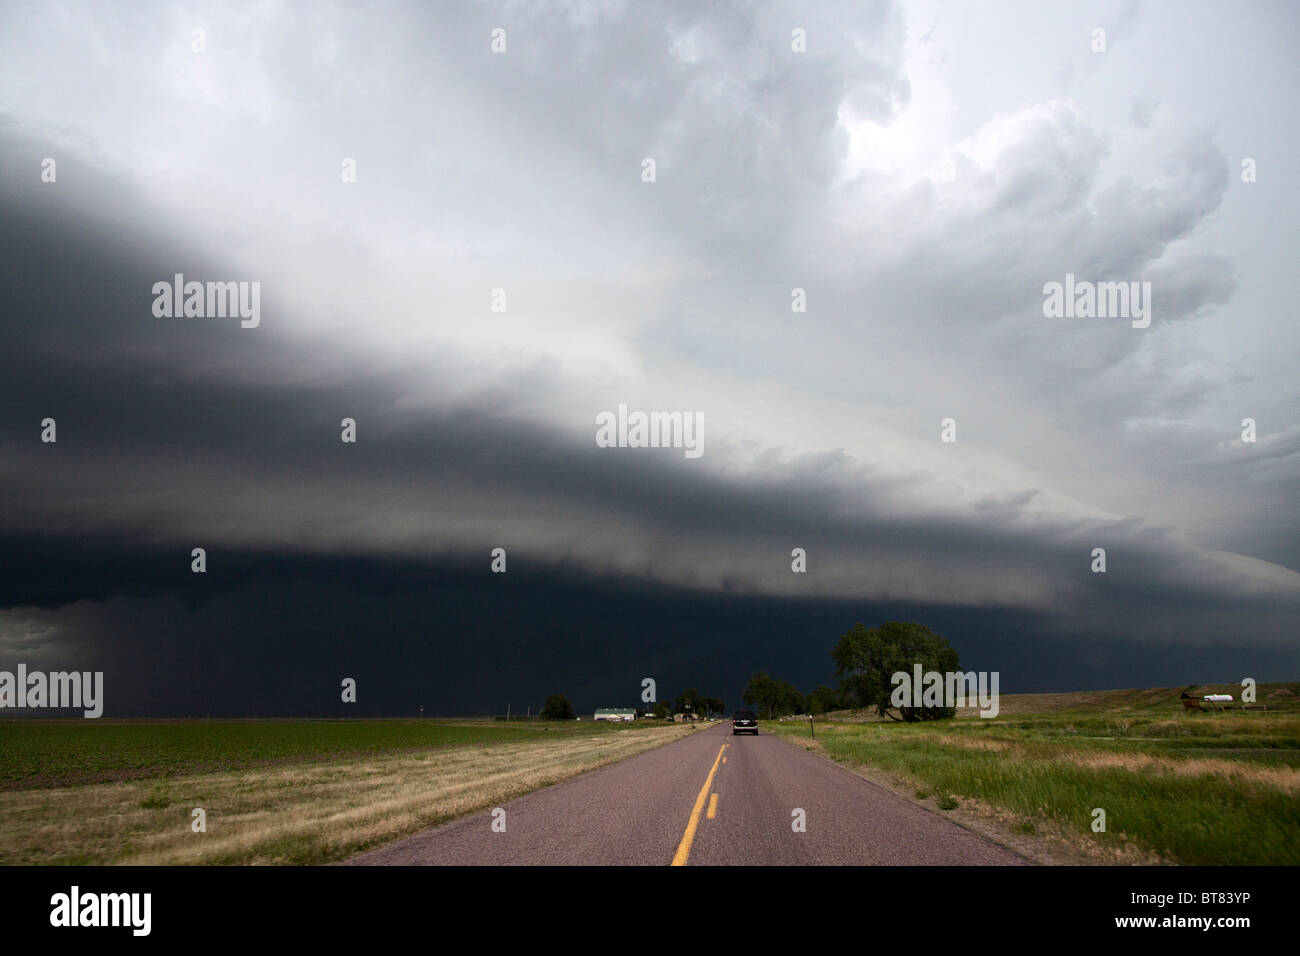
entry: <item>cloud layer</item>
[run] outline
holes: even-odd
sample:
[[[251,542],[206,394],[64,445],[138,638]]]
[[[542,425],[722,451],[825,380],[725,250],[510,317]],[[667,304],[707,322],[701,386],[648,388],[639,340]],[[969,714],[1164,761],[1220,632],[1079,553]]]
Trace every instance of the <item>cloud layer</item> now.
[[[124,661],[168,655],[177,620],[193,621],[200,651],[174,658],[182,685],[218,640],[213,608],[247,633],[271,633],[262,603],[320,607],[319,562],[361,574],[355,618],[379,614],[380,580],[442,567],[481,597],[492,547],[507,548],[511,585],[538,611],[548,594],[593,587],[607,606],[630,587],[670,596],[685,635],[671,661],[684,682],[701,669],[738,683],[715,659],[732,644],[691,623],[692,609],[739,600],[722,632],[744,631],[777,601],[802,607],[821,651],[855,615],[896,610],[944,621],[1014,687],[1060,683],[1101,647],[1178,647],[1202,662],[1293,660],[1300,568],[1294,326],[1264,307],[1287,301],[1290,280],[1256,265],[1257,234],[1298,212],[1294,188],[1240,181],[1239,155],[1293,146],[1281,120],[1243,132],[1207,91],[1202,104],[1166,104],[1161,77],[1188,71],[1160,33],[1173,8],[1111,11],[1108,53],[1087,54],[1091,25],[1055,23],[1011,90],[993,76],[975,95],[968,52],[989,38],[951,11],[888,4],[656,9],[579,4],[438,11],[394,4],[362,22],[345,7],[323,7],[306,23],[293,5],[182,16],[146,6],[5,19],[0,130],[0,239],[6,349],[0,356],[1,535],[7,544],[0,645],[15,652],[84,655],[98,626]],[[1156,319],[1145,331],[1112,319],[1045,319],[1042,286],[1069,273],[1096,281],[1151,281]],[[172,277],[261,282],[263,323],[153,317],[151,285]],[[595,415],[618,406],[702,413],[707,453],[595,447]],[[520,635],[522,605],[500,614],[498,641],[553,647],[596,695],[626,685],[635,652],[602,672],[596,636]],[[426,595],[381,643],[421,638],[458,648]],[[810,673],[801,637],[769,635],[767,669]],[[234,561],[273,561],[282,592],[216,573]],[[1240,58],[1272,63],[1279,26],[1263,11]],[[460,661],[491,698],[492,651]],[[116,554],[149,570],[145,588],[106,568]],[[289,670],[308,652],[286,636],[274,659]],[[205,546],[213,572],[196,584],[187,555]],[[1006,7],[1000,24],[1016,34],[1035,15]],[[1010,670],[1028,646],[1038,657],[1019,684]],[[43,418],[58,420],[58,444],[39,441]],[[356,445],[338,440],[343,417],[358,421]],[[808,574],[790,572],[794,547],[808,550]],[[1242,418],[1258,420],[1258,442],[1241,442]],[[506,28],[507,53],[490,51],[492,28]],[[1107,574],[1089,570],[1095,547],[1107,549]],[[955,419],[957,443],[940,442],[942,419]],[[57,159],[57,182],[41,181],[43,158]],[[807,53],[791,51],[792,29],[806,31]],[[1119,659],[1096,680],[1123,681]]]

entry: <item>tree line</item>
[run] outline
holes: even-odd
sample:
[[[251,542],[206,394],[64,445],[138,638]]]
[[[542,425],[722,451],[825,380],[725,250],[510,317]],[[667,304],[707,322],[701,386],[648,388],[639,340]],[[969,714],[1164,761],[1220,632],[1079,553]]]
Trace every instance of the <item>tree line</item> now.
[[[647,709],[637,709],[637,717],[647,715],[666,720],[676,713],[692,713],[700,717],[725,713],[725,702],[723,698],[701,693],[696,687],[686,689],[671,701],[657,701]],[[539,713],[539,720],[573,720],[577,714],[569,699],[564,694],[553,694],[547,697]]]
[[[956,650],[943,637],[921,624],[906,622],[889,622],[868,630],[860,622],[840,637],[831,654],[837,685],[832,688],[820,683],[811,693],[804,694],[790,682],[759,670],[750,676],[741,698],[769,719],[794,714],[821,714],[836,710],[875,707],[880,716],[906,721],[952,718],[955,708],[895,705],[891,698],[894,688],[891,676],[899,671],[911,674],[915,665],[921,665],[923,671],[960,672],[960,661]],[[725,700],[689,687],[671,701],[654,702],[647,713],[665,719],[677,713],[693,713],[700,717],[725,713]],[[574,708],[566,696],[555,693],[547,698],[538,716],[544,720],[572,720],[575,715]],[[647,712],[638,710],[638,717]]]
[[[907,622],[889,622],[869,630],[860,623],[841,636],[831,654],[838,683],[834,689],[821,684],[811,693],[803,694],[789,681],[772,677],[764,670],[752,674],[742,695],[743,700],[766,714],[768,719],[795,714],[821,714],[835,710],[874,707],[881,716],[906,721],[952,718],[956,709],[949,707],[918,707],[894,704],[891,698],[894,688],[891,676],[898,672],[911,673],[915,665],[920,664],[923,671],[954,672],[961,670],[958,653],[942,636],[919,624]]]

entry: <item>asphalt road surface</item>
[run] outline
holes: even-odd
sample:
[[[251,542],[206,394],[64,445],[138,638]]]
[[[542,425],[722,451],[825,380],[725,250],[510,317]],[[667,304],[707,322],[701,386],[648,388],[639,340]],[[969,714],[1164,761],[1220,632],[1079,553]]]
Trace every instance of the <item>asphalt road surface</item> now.
[[[504,832],[494,832],[492,813],[482,812],[423,832],[353,858],[348,863],[370,865],[1015,865],[1027,862],[1022,857],[790,743],[769,734],[732,736],[730,722],[505,803]]]

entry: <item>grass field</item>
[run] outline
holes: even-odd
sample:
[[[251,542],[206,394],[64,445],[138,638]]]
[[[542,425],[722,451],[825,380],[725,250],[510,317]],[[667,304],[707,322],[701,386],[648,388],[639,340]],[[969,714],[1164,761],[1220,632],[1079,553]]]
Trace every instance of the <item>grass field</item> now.
[[[506,723],[486,721],[22,721],[0,723],[0,864],[321,863],[335,861],[446,820],[498,805],[525,793],[690,734],[690,726],[570,722]],[[190,825],[195,807],[206,811],[207,832],[195,833]]]
[[[1052,695],[1005,695],[1000,716],[913,724],[843,719],[816,724],[817,746],[833,759],[880,773],[944,810],[967,806],[1015,833],[1061,841],[1097,861],[1300,865],[1300,684],[1260,684],[1258,701],[1271,705],[1268,711],[1185,712],[1177,699],[1181,688]],[[810,736],[807,722],[766,723],[766,727],[797,740]],[[1093,832],[1095,809],[1105,810],[1106,832]]]

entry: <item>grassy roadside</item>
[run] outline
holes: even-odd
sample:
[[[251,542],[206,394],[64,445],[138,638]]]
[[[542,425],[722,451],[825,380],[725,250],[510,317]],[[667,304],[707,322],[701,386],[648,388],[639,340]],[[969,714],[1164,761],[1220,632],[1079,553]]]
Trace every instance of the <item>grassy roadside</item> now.
[[[71,775],[62,785],[11,787],[0,792],[0,864],[314,864],[332,862],[455,817],[496,806],[528,792],[667,743],[692,732],[683,725],[600,727],[562,724],[517,726],[427,721],[360,721],[343,723],[233,722],[225,728],[225,750],[214,758],[210,737],[191,737],[188,728],[223,725],[124,723],[101,739],[98,753],[85,754],[70,743],[45,765],[43,779],[56,779],[61,769]],[[129,770],[127,778],[76,784],[89,759],[96,774],[105,767]],[[16,766],[28,766],[30,748],[15,755],[4,749],[0,767],[12,782]],[[207,833],[191,832],[192,809],[206,810]],[[215,759],[236,761],[236,768],[191,772]],[[6,726],[0,742],[11,742],[32,728]],[[69,734],[80,735],[89,731],[69,721]],[[411,744],[412,735],[423,736],[424,744]],[[115,752],[108,743],[129,744]]]
[[[1300,714],[1293,712],[1184,713],[1176,703],[1155,706],[1069,709],[1035,715],[1018,708],[1012,716],[918,724],[818,721],[815,736],[820,749],[834,760],[880,773],[942,810],[976,810],[1012,836],[1040,836],[1067,843],[1081,857],[1101,862],[1165,862],[1195,864],[1300,864]],[[765,727],[795,741],[809,738],[808,722],[765,722]],[[1093,832],[1094,809],[1105,810],[1106,832]]]

